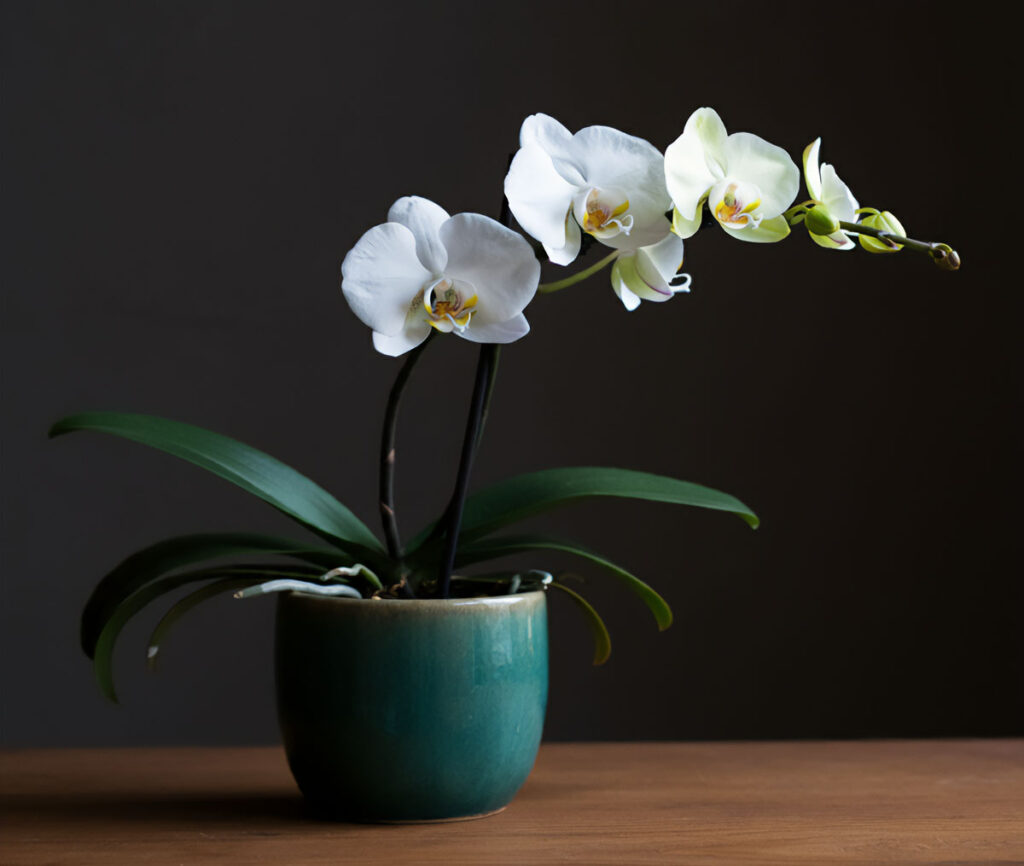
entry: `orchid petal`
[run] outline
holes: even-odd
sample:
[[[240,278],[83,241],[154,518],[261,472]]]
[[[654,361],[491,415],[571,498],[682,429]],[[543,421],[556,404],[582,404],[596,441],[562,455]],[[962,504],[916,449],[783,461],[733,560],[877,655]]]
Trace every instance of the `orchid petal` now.
[[[373,332],[373,345],[378,352],[393,357],[399,356],[421,344],[430,335],[431,327],[426,321],[409,318],[406,329],[395,335],[386,335],[379,332]]]
[[[728,173],[730,177],[757,185],[761,194],[761,202],[757,212],[766,219],[771,219],[780,215],[794,200],[799,190],[799,170],[786,151],[753,134],[741,132],[729,136],[725,145]]]
[[[682,239],[687,239],[696,233],[701,226],[703,219],[703,204],[706,199],[702,198],[698,205],[696,215],[691,219],[687,219],[676,207],[673,211],[672,226],[672,232]]]
[[[513,342],[528,334],[530,327],[525,316],[521,313],[505,321],[483,322],[478,316],[474,316],[468,328],[458,335],[465,339],[477,343],[489,343],[504,344]]]
[[[848,222],[856,222],[856,211],[859,207],[859,203],[845,183],[838,177],[833,166],[829,164],[822,164],[821,169],[821,201],[832,215],[838,220]]]
[[[684,132],[689,128],[695,132],[703,147],[705,161],[710,172],[714,175],[720,177],[725,173],[727,160],[726,151],[727,131],[723,121],[715,110],[709,107],[703,107],[693,112],[687,122]]]
[[[580,228],[571,214],[567,214],[565,221],[565,241],[563,246],[559,247],[544,244],[544,248],[550,262],[563,266],[572,263],[578,256],[581,248],[582,234]]]
[[[682,134],[665,150],[665,177],[667,190],[676,208],[685,220],[692,221],[698,216],[700,202],[712,185],[724,175],[725,141],[725,128],[716,112],[708,107],[695,111],[689,118]]]
[[[827,235],[819,235],[809,232],[808,233],[812,240],[818,245],[826,249],[839,250],[847,250],[855,248],[855,244],[844,231],[840,230]]]
[[[455,215],[442,225],[439,234],[449,256],[445,273],[448,278],[464,281],[472,285],[479,298],[473,322],[501,322],[517,316],[534,296],[539,282],[540,266],[528,242],[518,233],[485,216],[469,213]]]
[[[783,240],[790,232],[790,227],[785,217],[779,216],[772,219],[765,219],[756,227],[750,227],[739,229],[731,229],[723,225],[725,229],[731,236],[741,240],[757,243],[769,243]]]
[[[372,228],[364,234],[346,256],[342,265],[342,290],[349,305],[359,319],[374,330],[388,336],[397,335],[403,330],[410,307],[415,298],[432,274],[424,268],[416,254],[416,239],[409,229],[397,223],[386,223]]]
[[[662,213],[657,215],[657,218],[647,223],[643,223],[639,220],[635,221],[633,227],[629,233],[621,233],[612,237],[600,238],[601,243],[609,247],[626,251],[631,251],[657,243],[672,235],[672,224]]]
[[[822,201],[822,183],[819,162],[819,154],[821,142],[820,136],[805,148],[803,156],[804,179],[809,196],[816,201]]]
[[[612,268],[611,279],[613,289],[628,311],[632,311],[641,305],[641,299],[629,287],[622,269],[624,265],[631,279],[636,266],[631,262],[634,256],[625,256],[616,260]]]
[[[422,265],[433,274],[438,275],[443,273],[447,258],[447,254],[438,236],[440,225],[449,219],[449,215],[442,207],[427,199],[416,196],[408,196],[399,199],[393,204],[388,214],[388,222],[398,223],[408,228],[416,238],[416,253]]]
[[[577,188],[564,179],[556,170],[549,155],[537,144],[525,144],[516,154],[504,182],[504,190],[512,213],[525,231],[548,248],[560,250],[570,244],[566,221]],[[574,260],[578,252],[578,248],[562,264],[567,264]]]
[[[643,257],[639,254],[624,256],[617,260],[618,270],[613,276],[613,289],[617,278],[619,285],[617,293],[628,309],[632,309],[629,305],[636,298],[638,304],[640,299],[657,302],[667,301],[673,297],[671,289],[658,287],[661,282],[658,273],[652,273],[653,269],[648,266],[646,276],[642,271]]]
[[[545,114],[538,113],[525,119],[521,128],[520,137],[520,146],[537,145],[550,157],[555,169],[566,181],[578,186],[584,184],[584,175],[578,159],[578,149],[575,144],[573,135],[566,127],[553,118]]]
[[[657,275],[661,282],[665,284],[671,283],[682,265],[684,246],[682,239],[670,234],[658,243],[641,248],[637,253],[639,271],[643,276],[648,268],[652,269],[652,276]]]
[[[663,215],[671,207],[671,201],[665,186],[664,175],[664,157],[658,149],[645,140],[606,126],[591,126],[581,130],[574,136],[573,142],[588,185],[599,188],[607,186],[624,190],[630,202],[630,212],[638,222],[650,222],[652,217]]]

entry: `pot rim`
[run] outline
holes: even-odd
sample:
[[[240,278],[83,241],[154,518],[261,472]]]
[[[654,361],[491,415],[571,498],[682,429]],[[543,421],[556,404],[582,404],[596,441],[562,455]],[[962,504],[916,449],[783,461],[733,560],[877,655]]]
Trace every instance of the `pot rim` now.
[[[365,598],[354,598],[342,596],[330,596],[304,592],[300,590],[289,590],[280,594],[281,601],[288,599],[331,604],[342,604],[350,606],[364,606],[384,602],[389,603],[398,602],[407,607],[431,608],[474,607],[478,606],[489,607],[501,607],[525,603],[533,600],[538,596],[546,596],[546,589],[536,589],[510,595],[494,596],[482,596],[462,598],[387,598],[383,597]]]

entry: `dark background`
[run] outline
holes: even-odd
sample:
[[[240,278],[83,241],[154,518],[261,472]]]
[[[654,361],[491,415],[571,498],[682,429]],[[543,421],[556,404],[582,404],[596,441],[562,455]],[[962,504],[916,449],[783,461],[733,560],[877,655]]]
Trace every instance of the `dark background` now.
[[[894,209],[912,235],[954,243],[965,259],[960,274],[942,273],[921,256],[825,252],[798,231],[779,246],[737,244],[712,227],[686,243],[693,294],[626,314],[604,277],[530,305],[531,336],[507,350],[476,482],[559,464],[620,465],[683,477],[735,493],[763,517],[757,533],[732,516],[628,501],[581,505],[546,518],[542,525],[595,546],[658,587],[677,611],[676,625],[659,635],[643,605],[595,573],[585,589],[612,629],[614,653],[604,668],[591,668],[589,639],[576,611],[553,599],[549,739],[846,737],[1022,734],[1019,465],[1020,289],[1011,141],[996,127],[1013,83],[983,63],[994,21],[977,41],[984,3],[953,19],[941,3],[851,7],[719,3],[206,3],[22,2],[3,4],[3,401],[2,730],[6,745],[274,742],[270,602],[218,600],[179,625],[157,677],[142,670],[151,611],[123,634],[117,665],[123,706],[104,704],[77,644],[77,615],[98,578],[131,551],[173,533],[235,529],[290,531],[274,511],[199,470],[133,444],[93,435],[47,442],[46,427],[61,415],[90,408],[153,412],[246,439],[320,481],[374,526],[375,448],[385,395],[398,363],[372,352],[369,332],[348,312],[338,288],[340,259],[399,195],[422,194],[455,211],[497,212],[505,164],[525,115],[544,110],[574,129],[603,122],[667,146],[696,106],[716,106],[731,131],[752,130],[795,155],[815,136],[863,203]],[[408,532],[438,510],[450,491],[476,351],[468,342],[441,339],[415,378],[401,426],[400,515]]]

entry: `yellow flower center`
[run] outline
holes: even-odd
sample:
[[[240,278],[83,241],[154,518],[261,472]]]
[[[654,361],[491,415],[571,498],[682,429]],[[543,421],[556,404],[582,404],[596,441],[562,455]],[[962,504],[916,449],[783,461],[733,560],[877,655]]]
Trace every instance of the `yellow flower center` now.
[[[595,233],[601,230],[617,225],[623,228],[623,221],[618,219],[629,209],[629,199],[624,199],[618,206],[601,199],[600,190],[594,189],[588,194],[585,204],[585,214],[582,224],[582,228],[589,233]]]
[[[427,315],[427,322],[437,330],[444,332],[455,330],[461,332],[467,328],[478,301],[476,293],[465,299],[450,279],[442,278],[425,287],[422,293],[422,305]]]
[[[715,209],[715,216],[720,222],[730,224],[736,227],[746,227],[750,225],[756,227],[760,220],[751,213],[762,203],[758,197],[745,206],[737,195],[738,185],[732,182],[727,188],[724,196]]]

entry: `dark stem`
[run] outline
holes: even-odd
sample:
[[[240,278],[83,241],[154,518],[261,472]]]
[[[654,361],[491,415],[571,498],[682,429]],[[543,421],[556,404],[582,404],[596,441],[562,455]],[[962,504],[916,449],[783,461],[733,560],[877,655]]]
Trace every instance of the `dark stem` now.
[[[432,329],[425,341],[411,351],[399,372],[391,389],[387,403],[384,419],[381,442],[379,484],[379,506],[388,554],[395,563],[400,563],[402,551],[395,510],[394,485],[396,435],[398,414],[402,395],[413,369],[423,352],[433,339],[436,332]]]
[[[498,372],[501,354],[501,346],[496,344],[494,347],[494,354],[486,389],[480,423],[476,436],[475,447],[479,448],[488,418],[495,384]]]
[[[487,395],[493,386],[492,371],[497,362],[498,346],[493,344],[482,344],[480,350],[476,374],[455,487],[443,521],[445,525],[445,546],[438,573],[438,597],[449,598],[451,575],[454,565],[463,511],[473,459],[476,452]]]

